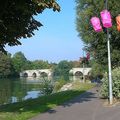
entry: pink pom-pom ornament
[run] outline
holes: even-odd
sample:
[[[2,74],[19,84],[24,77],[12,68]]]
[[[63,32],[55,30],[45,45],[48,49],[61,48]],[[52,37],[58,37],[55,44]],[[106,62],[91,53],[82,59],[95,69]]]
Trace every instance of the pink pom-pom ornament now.
[[[102,28],[100,24],[100,19],[97,17],[92,17],[91,20],[90,20],[93,27],[96,32],[101,32],[102,30]]]
[[[112,27],[112,21],[110,12],[108,10],[104,10],[100,12],[102,23],[105,28],[108,28]]]

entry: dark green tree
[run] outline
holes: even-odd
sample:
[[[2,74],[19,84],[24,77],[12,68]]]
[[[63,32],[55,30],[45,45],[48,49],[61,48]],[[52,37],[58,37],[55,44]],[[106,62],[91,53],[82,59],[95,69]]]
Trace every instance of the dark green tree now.
[[[72,69],[72,62],[69,62],[65,60],[61,61],[57,64],[59,65],[56,65],[55,69],[54,67],[54,75],[66,76],[70,75],[69,74],[70,69]]]
[[[23,53],[22,52],[18,52],[14,54],[12,58],[13,65],[17,75],[18,74],[20,74],[18,73],[26,69],[26,65],[28,61],[27,60]]]
[[[21,38],[25,38],[30,37],[34,35],[34,30],[38,30],[38,27],[42,26],[42,25],[39,21],[35,20],[35,18],[33,16],[37,15],[43,12],[47,7],[49,9],[52,8],[54,12],[55,10],[59,11],[60,9],[59,5],[57,4],[56,0],[1,0],[0,3],[0,38],[0,51],[4,51],[5,53],[5,45],[8,44],[9,46],[20,45],[21,45],[21,42],[19,41]]]
[[[48,61],[38,60],[34,60],[36,61],[32,61],[32,69],[49,69],[50,67],[50,63],[49,65]]]
[[[92,58],[96,59],[99,64],[106,65],[107,63],[107,43],[106,36],[107,36],[104,30],[102,31],[104,32],[97,33],[94,31],[91,25],[90,21],[91,17],[96,16],[100,18],[100,13],[104,8],[105,10],[105,5],[104,1],[106,0],[76,0],[76,10],[77,16],[76,18],[77,22],[76,27],[77,25],[77,30],[81,39],[85,43],[87,47],[87,51],[89,51],[92,57]],[[120,0],[115,1],[113,0],[108,0],[108,10],[111,12],[113,24],[112,28],[109,29],[110,35],[111,49],[112,63],[113,67],[117,66],[120,64],[119,60],[120,62],[120,34],[117,30],[116,28],[116,24],[115,19],[116,17],[119,13],[120,12],[119,7]]]
[[[102,79],[104,75],[105,71],[107,71],[107,65],[103,65],[99,64],[94,60],[91,60],[91,63],[92,69],[90,73],[90,74],[93,80],[94,79],[98,79],[96,78]]]
[[[5,53],[0,52],[0,77],[8,77],[13,75],[14,71],[12,63],[11,58],[9,54],[7,55],[3,54]]]

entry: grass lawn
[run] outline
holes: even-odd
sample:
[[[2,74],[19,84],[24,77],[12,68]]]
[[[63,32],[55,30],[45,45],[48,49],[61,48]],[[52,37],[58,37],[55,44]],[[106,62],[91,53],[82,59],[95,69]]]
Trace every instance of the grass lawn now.
[[[78,83],[73,83],[73,90],[65,91],[56,93],[51,95],[45,96],[40,97],[35,99],[23,101],[24,102],[15,103],[7,105],[0,106],[0,120],[27,120],[32,117],[36,115],[44,112],[48,110],[69,100],[91,88],[95,85],[91,84],[85,83],[81,83],[77,82]]]

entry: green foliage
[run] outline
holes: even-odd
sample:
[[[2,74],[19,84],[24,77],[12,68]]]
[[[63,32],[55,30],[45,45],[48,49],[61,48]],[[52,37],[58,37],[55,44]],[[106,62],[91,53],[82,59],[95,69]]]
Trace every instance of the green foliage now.
[[[51,9],[53,9],[53,11],[60,11],[60,7],[57,3],[56,0],[11,0],[13,1],[7,0],[2,0],[0,3],[0,11],[2,11],[0,14],[0,47],[0,51],[4,51],[5,53],[5,45],[7,44],[10,46],[21,45],[21,42],[19,41],[23,36],[23,38],[32,37],[34,34],[34,30],[38,30],[38,27],[42,26],[42,24],[36,20],[35,19],[33,16],[38,15],[38,14],[43,12],[46,8]]]
[[[104,32],[96,33],[93,29],[90,23],[90,21],[91,17],[96,16],[100,18],[100,12],[104,9],[105,3],[104,5],[104,0],[76,0],[76,9],[77,17],[76,15],[77,26],[77,30],[82,41],[86,44],[87,48],[87,49],[90,53],[92,57],[96,59],[99,64],[106,65],[107,63],[107,36]],[[108,8],[112,15],[113,26],[109,30],[109,32],[111,36],[111,48],[112,64],[114,67],[119,65],[120,63],[120,43],[120,35],[116,28],[116,25],[115,18],[119,13],[119,6],[120,0],[114,1],[116,0],[108,0]]]
[[[91,72],[90,73],[91,76],[95,79],[96,78],[100,78],[101,80],[103,76],[105,71],[106,71],[106,67],[108,66],[104,66],[97,63],[93,60],[91,64],[92,68]]]
[[[40,89],[42,93],[42,94],[47,95],[51,94],[53,92],[54,86],[51,80],[45,79],[43,76],[43,79],[42,84]]]
[[[15,72],[19,74],[19,72],[22,72],[20,71],[25,70],[25,65],[26,67],[27,60],[22,52],[18,52],[16,53],[15,53],[12,59],[13,65],[15,70],[17,71]]]
[[[68,76],[69,74],[69,70],[72,69],[72,63],[65,60],[61,61],[58,63],[59,64],[55,66],[54,71],[54,75],[55,75],[58,76],[56,75],[61,76]]]
[[[119,99],[120,99],[120,68],[117,68],[113,70],[112,73],[112,83],[113,81],[112,85],[113,89],[113,94],[114,98]],[[104,78],[102,80],[101,92],[101,96],[105,98],[108,98],[109,97],[108,92],[108,75],[107,72],[104,76]]]
[[[38,60],[34,60],[36,61],[32,61],[32,69],[49,69],[50,67],[50,63],[49,65],[48,61]]]
[[[5,77],[12,76],[14,71],[13,64],[12,66],[11,58],[9,54],[7,55],[3,54],[5,53],[0,52],[0,77]]]
[[[54,86],[54,92],[56,92],[60,90],[62,86],[66,84],[67,83],[66,80],[62,79],[59,80],[58,79]]]

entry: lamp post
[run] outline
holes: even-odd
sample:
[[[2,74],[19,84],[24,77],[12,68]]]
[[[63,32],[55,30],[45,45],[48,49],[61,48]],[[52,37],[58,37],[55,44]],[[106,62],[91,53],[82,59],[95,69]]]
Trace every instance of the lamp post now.
[[[84,61],[85,63],[84,56],[85,47],[83,47],[82,51],[83,49],[83,82],[85,82],[85,74],[84,76],[85,71],[84,73],[85,68],[85,64]]]
[[[110,36],[109,31],[106,27],[107,31],[107,41],[108,55],[108,72],[109,76],[108,74],[109,86],[109,103],[112,104],[113,103],[113,99],[112,86],[112,79],[111,66],[111,60],[110,47]],[[105,0],[105,8],[108,9],[108,0]]]
[[[109,88],[109,103],[112,104],[113,103],[113,99],[112,86],[112,79],[111,66],[111,62],[110,47],[110,38],[109,29],[108,28],[112,27],[112,22],[110,12],[106,9],[108,9],[108,0],[104,0],[105,7],[105,11],[104,9],[101,13],[100,12],[103,26],[106,30],[107,39],[107,43],[108,57],[108,74]],[[97,32],[101,32],[102,31],[102,27],[100,21],[101,20],[97,17],[92,17],[91,20],[92,25],[95,31]]]

